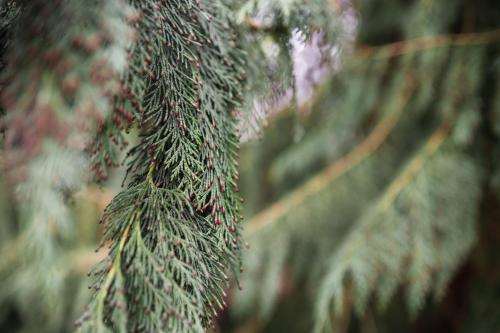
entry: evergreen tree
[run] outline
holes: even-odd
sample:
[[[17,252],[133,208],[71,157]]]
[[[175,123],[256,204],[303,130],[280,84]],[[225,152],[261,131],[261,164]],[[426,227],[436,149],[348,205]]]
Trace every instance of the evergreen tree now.
[[[0,132],[0,332],[203,332],[213,326],[224,332],[242,330],[274,332],[418,331],[491,332],[500,329],[497,310],[500,281],[495,254],[498,232],[500,79],[500,5],[492,0],[467,1],[391,0],[107,0],[0,0]],[[239,174],[244,210],[240,213]]]

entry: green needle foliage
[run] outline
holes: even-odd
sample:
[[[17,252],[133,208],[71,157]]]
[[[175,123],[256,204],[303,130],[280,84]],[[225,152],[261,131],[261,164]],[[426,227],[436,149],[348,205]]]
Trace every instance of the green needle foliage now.
[[[497,123],[490,118],[497,113],[498,64],[499,26],[493,14],[482,16],[487,11],[498,13],[498,6],[486,1],[474,5],[465,1],[438,2],[426,1],[388,1],[356,2],[360,25],[355,50],[344,55],[340,68],[316,93],[311,115],[307,117],[286,113],[273,121],[262,142],[248,147],[243,156],[247,165],[259,165],[259,170],[243,169],[242,192],[250,198],[246,212],[251,218],[246,228],[251,250],[244,254],[245,272],[242,278],[243,291],[234,293],[233,316],[239,321],[246,319],[264,331],[288,330],[293,317],[293,331],[339,332],[372,331],[376,327],[383,331],[410,331],[414,321],[440,311],[436,304],[446,298],[452,281],[468,261],[473,250],[487,245],[477,241],[488,218],[484,216],[484,198],[489,195],[497,166],[497,141],[493,135]],[[466,309],[473,309],[477,304],[469,302]],[[266,208],[269,201],[277,202]]]
[[[446,317],[455,332],[498,332],[498,263],[495,259],[500,181],[500,5],[494,0],[358,0],[0,0],[0,332],[204,332],[214,327],[224,331],[315,332],[429,331],[420,323]],[[463,313],[442,314],[447,303],[465,304]],[[238,181],[241,174],[245,208],[242,212]],[[249,251],[243,251],[243,237],[252,245]],[[304,91],[313,91],[310,100],[304,101]],[[243,232],[242,214],[250,218]],[[240,143],[247,143],[239,160]],[[100,225],[85,222],[100,219]]]
[[[64,316],[62,305],[54,306],[54,302],[63,296],[65,279],[69,274],[63,250],[75,239],[67,200],[87,179],[85,169],[88,160],[81,153],[92,136],[90,163],[99,180],[106,180],[111,166],[118,166],[118,149],[126,146],[127,132],[132,129],[139,133],[127,155],[126,188],[113,199],[101,218],[105,229],[102,245],[110,249],[108,257],[92,271],[94,295],[85,313],[77,323],[84,332],[128,331],[203,331],[225,305],[225,291],[231,276],[240,270],[241,237],[237,180],[238,136],[235,115],[242,97],[241,91],[245,78],[243,53],[238,46],[229,9],[224,1],[143,1],[88,3],[72,0],[53,3],[39,2],[3,2],[2,29],[16,37],[4,43],[8,50],[3,95],[6,133],[4,142],[7,165],[12,171],[15,158],[30,159],[27,171],[32,173],[19,186],[23,202],[20,206],[20,218],[27,231],[21,232],[15,244],[6,243],[4,248],[23,248],[25,242],[31,242],[26,265],[28,271],[6,272],[5,281],[30,281],[18,277],[32,271],[47,283],[33,287],[50,298],[43,304]],[[6,269],[19,258],[14,255],[4,259]],[[130,41],[130,31],[126,25],[134,29],[134,40]],[[36,293],[31,286],[24,294]],[[128,58],[121,52],[127,46]]]
[[[234,114],[241,96],[243,68],[241,52],[237,47],[226,6],[223,2],[193,1],[174,2],[152,1],[130,1],[138,13],[134,23],[138,37],[130,53],[131,63],[123,81],[124,94],[116,98],[114,121],[105,124],[123,130],[118,117],[125,115],[131,123],[135,120],[139,129],[139,142],[129,152],[127,175],[129,182],[127,188],[117,195],[106,209],[102,221],[105,226],[104,242],[110,246],[109,257],[93,272],[95,295],[80,324],[82,332],[128,331],[167,332],[200,332],[210,324],[219,309],[225,308],[224,291],[229,279],[225,272],[236,272],[240,267],[241,234],[239,224],[239,201],[236,182],[238,175],[236,162],[238,143]]]
[[[391,183],[378,201],[360,217],[357,226],[348,234],[332,259],[331,266],[320,288],[318,302],[320,322],[330,320],[329,302],[334,301],[337,313],[343,313],[344,277],[351,275],[356,308],[360,314],[364,313],[371,291],[376,292],[379,305],[384,309],[399,285],[406,282],[408,290],[407,296],[410,312],[414,315],[422,308],[427,293],[432,291],[437,296],[442,296],[450,278],[475,241],[475,222],[477,218],[477,203],[480,195],[481,173],[476,161],[460,151],[461,141],[453,138],[460,134],[451,132],[452,138],[447,140],[451,125],[459,107],[466,100],[473,99],[478,93],[478,81],[474,78],[482,67],[482,49],[474,49],[470,51],[458,50],[456,55],[452,55],[452,65],[445,80],[442,102],[443,124],[427,140]],[[460,170],[453,172],[453,165],[461,165]],[[472,112],[467,108],[462,112]],[[457,82],[464,83],[457,86]]]

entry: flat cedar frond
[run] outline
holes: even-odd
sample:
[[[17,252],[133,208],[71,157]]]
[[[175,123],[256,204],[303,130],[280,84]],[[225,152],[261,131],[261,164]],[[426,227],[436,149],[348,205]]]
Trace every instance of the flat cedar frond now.
[[[328,331],[348,316],[353,305],[361,317],[373,302],[384,310],[400,287],[404,288],[410,312],[414,317],[424,305],[429,293],[441,298],[451,277],[470,250],[476,237],[475,227],[482,174],[477,160],[466,153],[465,147],[470,144],[476,127],[472,116],[477,113],[477,95],[481,86],[479,76],[485,59],[485,47],[472,44],[405,54],[392,63],[392,68],[383,65],[387,58],[367,59],[366,70],[347,64],[344,74],[354,86],[358,75],[376,75],[389,84],[379,87],[377,98],[355,98],[362,88],[343,90],[333,83],[339,94],[348,93],[337,105],[337,114],[325,128],[340,126],[355,117],[341,110],[357,109],[357,113],[371,112],[376,120],[366,135],[309,180],[298,186],[270,207],[257,214],[247,227],[250,245],[258,250],[246,254],[247,272],[242,281],[248,291],[236,295],[235,313],[242,315],[258,306],[267,311],[256,314],[265,319],[270,317],[279,295],[275,293],[258,293],[279,284],[284,274],[289,274],[296,285],[310,287],[315,293],[316,331]],[[419,119],[430,116],[442,122],[433,133],[423,132],[415,125]],[[326,273],[311,257],[329,258]],[[286,254],[274,250],[272,241],[279,238]],[[421,68],[435,68],[432,75],[421,76]],[[371,80],[365,80],[360,87],[369,87]],[[403,146],[408,153],[404,158],[400,155]],[[263,265],[263,257],[275,265]],[[352,59],[354,63],[363,63],[363,59]],[[437,93],[440,103],[433,103]],[[298,147],[310,143],[302,141]],[[462,165],[459,171],[453,165]],[[323,282],[317,287],[317,279]]]
[[[0,0],[0,309],[0,332],[48,333],[76,331],[86,333],[245,331],[341,332],[372,331],[404,332],[444,328],[465,332],[498,332],[498,207],[500,195],[500,25],[500,2],[493,0],[377,0]],[[242,211],[239,185],[240,171],[246,207]],[[251,217],[243,233],[242,216]],[[251,250],[243,251],[244,235]]]
[[[80,324],[82,332],[123,331],[201,332],[209,325],[219,309],[224,308],[224,289],[228,282],[226,272],[239,270],[240,262],[239,199],[237,195],[237,157],[238,141],[233,114],[241,97],[243,55],[236,45],[227,10],[222,2],[204,1],[196,2],[130,1],[139,13],[135,23],[138,39],[132,49],[132,65],[125,76],[124,87],[127,94],[117,99],[116,106],[120,114],[129,114],[140,130],[139,143],[130,150],[128,172],[129,186],[118,195],[107,208],[102,220],[106,227],[105,240],[111,247],[109,257],[95,273],[95,295]]]
[[[226,281],[224,260],[220,258],[216,243],[209,233],[213,226],[209,221],[195,215],[182,193],[158,188],[149,182],[132,187],[118,195],[107,208],[102,219],[106,223],[105,242],[111,244],[110,257],[92,272],[96,279],[94,285],[98,292],[89,310],[90,320],[84,323],[82,331],[94,332],[107,329],[105,323],[113,325],[113,330],[124,331],[135,329],[150,331],[201,331],[216,310],[212,307],[221,305]]]

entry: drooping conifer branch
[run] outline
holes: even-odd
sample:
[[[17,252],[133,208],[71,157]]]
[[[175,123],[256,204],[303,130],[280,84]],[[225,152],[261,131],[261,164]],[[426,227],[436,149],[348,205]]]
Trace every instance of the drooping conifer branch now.
[[[154,331],[199,332],[204,330],[225,303],[225,287],[229,280],[227,273],[239,271],[241,243],[237,189],[237,158],[238,140],[233,114],[240,98],[243,75],[243,55],[237,46],[226,7],[222,2],[194,1],[175,2],[151,1],[130,1],[139,13],[135,23],[139,39],[132,49],[132,66],[122,89],[127,93],[117,100],[116,108],[122,114],[130,114],[140,129],[139,143],[130,150],[127,177],[129,184],[107,207],[102,220],[105,226],[105,242],[111,246],[109,257],[93,272],[95,296],[80,323],[83,332],[122,331]]]

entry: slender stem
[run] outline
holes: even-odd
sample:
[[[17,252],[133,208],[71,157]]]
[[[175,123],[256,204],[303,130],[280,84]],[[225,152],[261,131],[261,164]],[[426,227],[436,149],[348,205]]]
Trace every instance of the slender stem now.
[[[400,175],[394,181],[388,189],[382,200],[383,207],[386,209],[390,207],[399,194],[415,177],[423,167],[425,163],[439,148],[444,142],[450,132],[452,123],[451,119],[447,119],[443,123],[431,136],[426,143],[419,154],[408,164]]]
[[[97,308],[97,315],[99,326],[103,321],[103,311],[104,303],[105,299],[108,294],[109,289],[118,269],[120,269],[121,258],[121,254],[124,248],[130,229],[133,224],[138,212],[136,211],[132,216],[128,224],[120,238],[119,244],[115,258],[113,260],[112,266],[109,272],[103,285],[101,293],[98,297]]]
[[[425,50],[450,46],[469,46],[485,44],[496,42],[500,42],[500,29],[486,32],[440,35],[423,37],[401,41],[377,47],[363,46],[358,47],[357,52],[358,55],[363,58],[388,58],[400,56],[406,54]]]
[[[120,268],[121,256],[131,228],[133,225],[137,225],[136,221],[139,213],[137,209],[131,217],[129,221],[120,238],[117,251],[110,270],[103,285],[102,290],[98,298],[97,307],[97,311],[99,326],[103,321],[102,317],[103,313],[104,302],[107,295],[110,287],[117,272]],[[148,173],[146,177],[146,181],[151,184],[152,188],[156,188],[153,180],[153,175],[156,164],[156,160],[152,160],[150,164]]]
[[[305,184],[254,217],[246,226],[246,233],[251,234],[276,221],[287,213],[292,208],[298,206],[310,197],[325,189],[328,185],[339,177],[359,164],[379,148],[389,135],[397,123],[410,98],[413,93],[415,86],[415,81],[409,78],[398,101],[396,110],[380,122],[369,135],[364,140],[345,156],[332,164]]]

